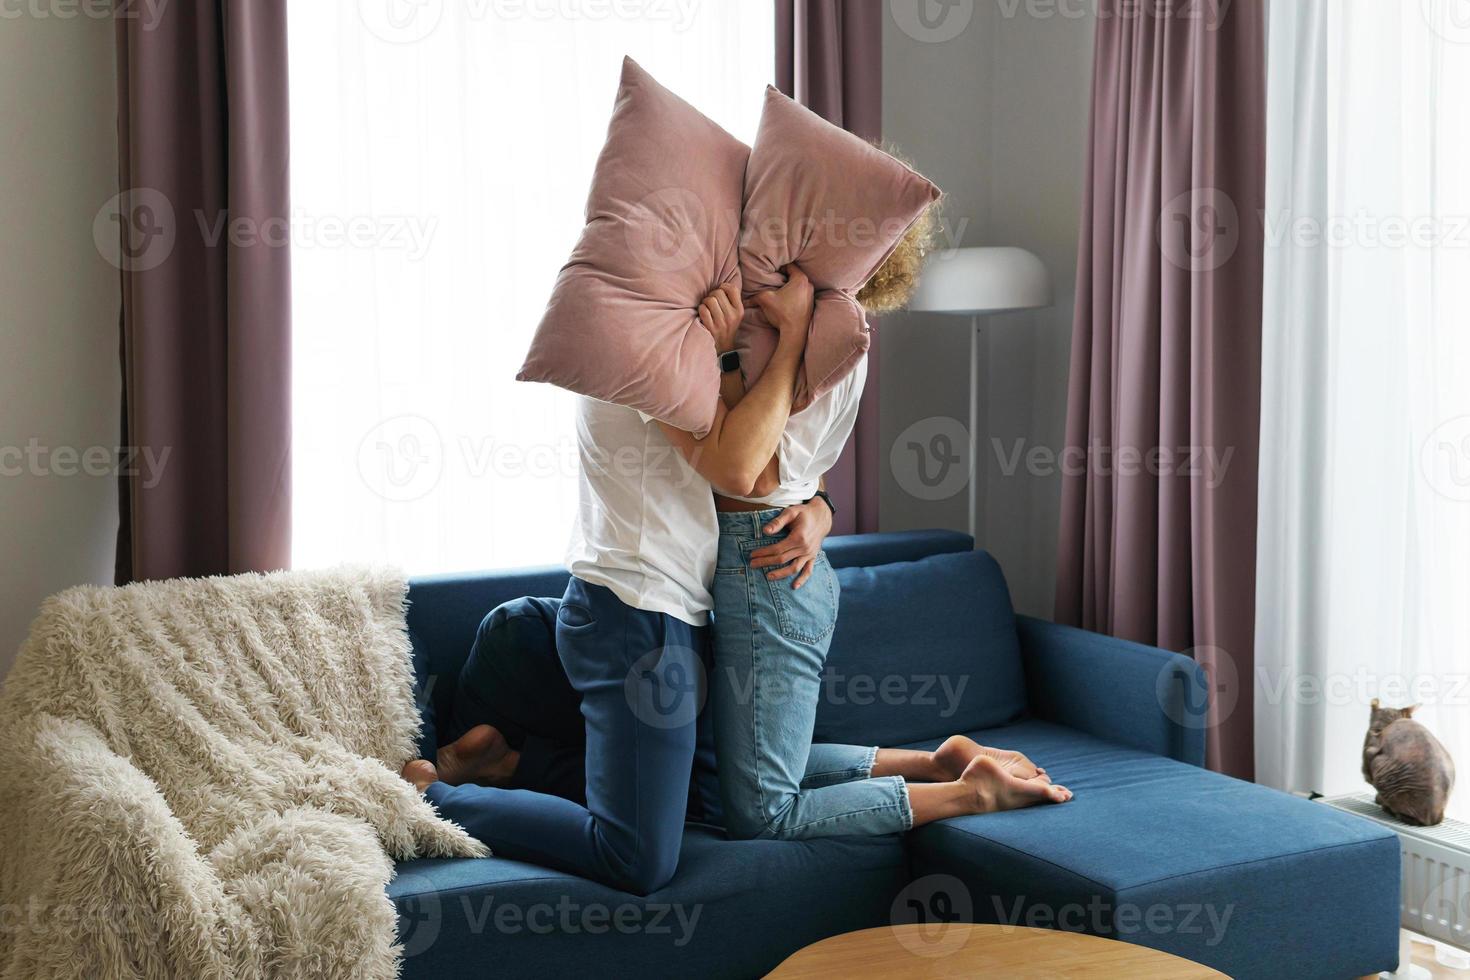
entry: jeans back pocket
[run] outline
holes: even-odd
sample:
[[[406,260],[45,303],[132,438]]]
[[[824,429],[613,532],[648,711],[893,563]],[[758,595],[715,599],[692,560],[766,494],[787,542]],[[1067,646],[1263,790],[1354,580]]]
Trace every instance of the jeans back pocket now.
[[[801,589],[794,589],[793,584],[800,575],[773,580],[765,578],[777,615],[779,629],[783,636],[794,641],[808,643],[820,643],[828,639],[835,628],[838,612],[839,588],[835,574],[824,552],[819,552],[814,564],[811,576]]]

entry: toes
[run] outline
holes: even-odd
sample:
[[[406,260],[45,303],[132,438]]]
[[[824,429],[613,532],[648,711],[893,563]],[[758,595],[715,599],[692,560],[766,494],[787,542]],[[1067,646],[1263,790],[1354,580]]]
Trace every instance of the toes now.
[[[1064,803],[1070,801],[1073,797],[1072,792],[1066,788],[1058,785],[1051,784],[1046,787],[1046,794],[1048,799],[1055,803]]]
[[[408,762],[403,768],[400,774],[403,779],[413,784],[421,792],[427,787],[438,780],[438,775],[434,765],[428,761],[420,759]]]

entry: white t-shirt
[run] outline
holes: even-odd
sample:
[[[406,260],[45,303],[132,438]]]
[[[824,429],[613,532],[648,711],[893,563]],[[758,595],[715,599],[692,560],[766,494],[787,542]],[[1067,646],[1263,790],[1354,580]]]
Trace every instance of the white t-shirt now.
[[[580,461],[579,509],[565,563],[573,575],[589,583],[604,586],[631,608],[667,614],[695,626],[704,626],[714,603],[710,591],[718,548],[718,530],[711,487],[669,442],[656,422],[635,410],[579,396],[576,427]]]
[[[730,497],[753,503],[766,504],[773,508],[784,507],[810,499],[817,491],[821,477],[835,464],[854,428],[866,377],[867,358],[865,354],[848,376],[801,412],[790,417],[777,450],[780,486],[768,496],[760,498]]]

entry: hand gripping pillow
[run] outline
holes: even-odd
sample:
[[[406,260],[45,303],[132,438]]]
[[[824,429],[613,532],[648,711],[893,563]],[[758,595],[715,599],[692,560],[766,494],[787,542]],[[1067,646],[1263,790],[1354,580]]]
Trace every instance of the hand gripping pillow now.
[[[518,379],[551,383],[580,394],[638,410],[701,437],[711,429],[719,396],[719,372],[713,338],[697,319],[697,306],[713,289],[739,276],[737,251],[742,185],[750,149],[663,86],[626,57],[607,139],[599,157],[588,198],[584,231],[567,264],[562,268]]]
[[[754,292],[779,287],[785,280],[781,267],[794,262],[808,275],[816,291],[815,306],[793,411],[800,410],[841,381],[867,351],[870,340],[864,312],[854,297],[892,252],[912,224],[941,194],[936,186],[892,156],[827,121],[769,86],[758,131],[746,173],[740,249],[740,268],[747,308],[738,343],[748,384],[754,382],[773,354],[778,336],[750,298]]]

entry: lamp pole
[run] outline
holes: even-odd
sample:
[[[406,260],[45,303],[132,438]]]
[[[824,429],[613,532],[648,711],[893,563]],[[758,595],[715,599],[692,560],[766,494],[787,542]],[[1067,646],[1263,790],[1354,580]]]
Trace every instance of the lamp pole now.
[[[969,437],[969,530],[975,549],[981,548],[980,530],[981,524],[979,515],[982,496],[979,485],[983,472],[979,459],[980,401],[979,391],[981,374],[980,361],[981,351],[980,318],[978,314],[971,314],[970,344],[969,415],[968,419]]]

